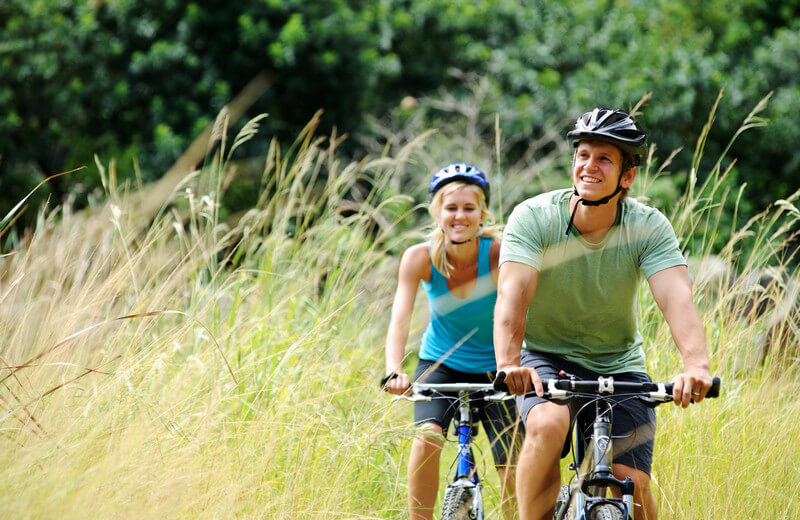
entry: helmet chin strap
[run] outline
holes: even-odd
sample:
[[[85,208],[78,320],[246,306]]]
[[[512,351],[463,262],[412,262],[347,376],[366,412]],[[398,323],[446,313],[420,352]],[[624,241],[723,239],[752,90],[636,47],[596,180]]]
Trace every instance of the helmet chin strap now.
[[[585,206],[598,206],[606,204],[622,190],[621,183],[622,175],[620,175],[616,189],[612,194],[597,200],[587,200],[581,197],[577,189],[573,185],[573,194],[579,197],[571,214],[567,229],[565,235],[569,235],[574,223],[574,219],[578,208],[578,205],[582,203]]]

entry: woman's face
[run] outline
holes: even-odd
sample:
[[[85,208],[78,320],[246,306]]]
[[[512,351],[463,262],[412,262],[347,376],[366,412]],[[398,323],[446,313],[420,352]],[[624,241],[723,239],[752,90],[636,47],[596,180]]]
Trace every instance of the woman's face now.
[[[482,212],[478,195],[472,187],[462,187],[443,196],[442,207],[439,217],[439,223],[448,239],[453,242],[462,242],[474,238],[481,224],[482,218]]]

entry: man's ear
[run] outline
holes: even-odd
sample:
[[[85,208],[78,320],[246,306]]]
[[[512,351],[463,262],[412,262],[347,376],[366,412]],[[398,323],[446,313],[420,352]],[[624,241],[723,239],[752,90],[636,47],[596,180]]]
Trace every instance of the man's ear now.
[[[620,183],[621,187],[625,189],[630,189],[633,183],[636,176],[637,171],[636,167],[631,167],[623,173]]]

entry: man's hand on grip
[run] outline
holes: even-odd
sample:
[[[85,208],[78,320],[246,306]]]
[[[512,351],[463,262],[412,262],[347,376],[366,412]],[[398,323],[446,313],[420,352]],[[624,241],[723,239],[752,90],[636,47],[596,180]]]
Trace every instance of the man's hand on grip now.
[[[535,369],[530,367],[508,366],[507,367],[499,368],[498,371],[503,371],[505,375],[504,383],[508,386],[510,393],[516,395],[524,395],[535,391],[540,398],[543,394],[543,385]]]

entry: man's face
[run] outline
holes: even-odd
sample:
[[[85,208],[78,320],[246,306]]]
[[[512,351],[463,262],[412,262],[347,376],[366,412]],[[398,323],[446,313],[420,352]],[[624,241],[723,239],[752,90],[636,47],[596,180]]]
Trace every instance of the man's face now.
[[[622,166],[622,154],[619,148],[611,144],[599,141],[581,141],[575,151],[572,180],[581,197],[588,200],[598,200],[612,194],[616,189]],[[624,176],[620,184],[624,188],[629,188],[633,181],[632,168]]]

